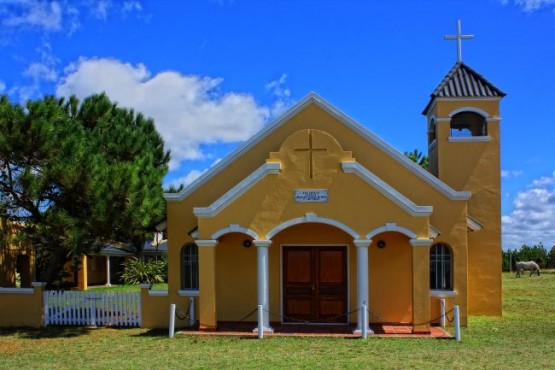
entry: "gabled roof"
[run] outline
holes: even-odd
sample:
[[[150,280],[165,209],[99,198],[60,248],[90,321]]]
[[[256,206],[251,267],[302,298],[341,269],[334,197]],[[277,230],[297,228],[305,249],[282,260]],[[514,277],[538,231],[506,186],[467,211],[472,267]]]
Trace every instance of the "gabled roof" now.
[[[154,243],[153,241],[146,241],[143,247],[142,253],[147,255],[158,254],[166,254],[167,252],[167,240],[163,240],[158,243]]]
[[[434,91],[431,95],[431,99],[422,114],[426,114],[432,103],[435,98],[475,98],[504,97],[506,94],[495,86],[481,75],[467,65],[462,62],[457,62]]]
[[[223,159],[186,187],[177,193],[165,193],[164,196],[167,201],[180,201],[192,194],[219,173],[231,163],[240,157],[261,141],[287,122],[294,116],[310,104],[315,104],[358,134],[370,143],[387,153],[400,164],[451,200],[466,200],[470,198],[471,193],[467,191],[456,191],[427,171],[422,168],[390,145],[358,123],[340,111],[317,94],[312,92],[298,102],[275,121],[268,125]]]
[[[121,257],[134,255],[131,251],[124,248],[120,246],[112,245],[105,245],[105,246],[101,248],[97,255],[106,256],[119,256]]]

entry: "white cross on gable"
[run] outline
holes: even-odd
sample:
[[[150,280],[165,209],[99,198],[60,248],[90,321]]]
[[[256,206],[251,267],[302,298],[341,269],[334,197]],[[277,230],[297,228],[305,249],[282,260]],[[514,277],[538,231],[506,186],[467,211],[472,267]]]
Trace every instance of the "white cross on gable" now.
[[[463,35],[461,31],[461,21],[457,19],[457,34],[455,35],[448,35],[444,36],[444,40],[457,40],[457,61],[460,62],[462,61],[462,40],[465,39],[473,39],[475,35]]]

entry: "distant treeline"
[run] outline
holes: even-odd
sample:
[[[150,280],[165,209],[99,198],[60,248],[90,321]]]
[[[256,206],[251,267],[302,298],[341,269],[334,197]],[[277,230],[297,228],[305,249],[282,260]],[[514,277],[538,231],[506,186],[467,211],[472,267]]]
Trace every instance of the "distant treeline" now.
[[[503,251],[502,270],[505,271],[515,271],[515,263],[518,261],[535,261],[542,269],[547,268],[555,268],[555,244],[549,251],[544,247],[542,243],[533,246],[529,246],[525,244],[518,248],[520,249]]]

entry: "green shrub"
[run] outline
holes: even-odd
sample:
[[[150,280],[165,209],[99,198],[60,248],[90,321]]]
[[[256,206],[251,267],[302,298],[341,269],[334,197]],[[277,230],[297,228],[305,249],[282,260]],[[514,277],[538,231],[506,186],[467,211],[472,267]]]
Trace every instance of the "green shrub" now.
[[[135,285],[142,283],[162,283],[167,281],[167,262],[165,259],[145,261],[134,257],[127,260],[124,265],[124,271],[122,275],[122,278],[125,284]]]

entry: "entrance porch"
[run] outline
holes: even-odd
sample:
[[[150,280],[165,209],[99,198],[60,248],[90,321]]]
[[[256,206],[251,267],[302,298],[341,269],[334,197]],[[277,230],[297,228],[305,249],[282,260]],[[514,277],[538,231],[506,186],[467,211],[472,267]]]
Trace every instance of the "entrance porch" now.
[[[305,222],[296,224],[267,235],[272,240],[257,240],[256,236],[236,228],[230,228],[231,232],[215,234],[211,240],[197,240],[199,251],[199,317],[201,330],[218,331],[221,323],[234,322],[240,318],[252,320],[251,313],[259,306],[263,306],[262,323],[265,332],[272,332],[274,322],[280,325],[290,325],[298,322],[348,327],[356,322],[355,333],[359,334],[362,321],[360,307],[367,306],[370,323],[399,323],[412,328],[410,332],[429,333],[430,302],[428,285],[420,283],[429,281],[428,268],[429,255],[428,250],[400,228],[394,229],[394,224],[389,224],[387,229],[380,229],[374,234],[376,241],[368,239],[356,239],[347,227],[339,227],[311,218]],[[387,246],[378,247],[378,242]],[[252,325],[250,331],[258,326]]]

